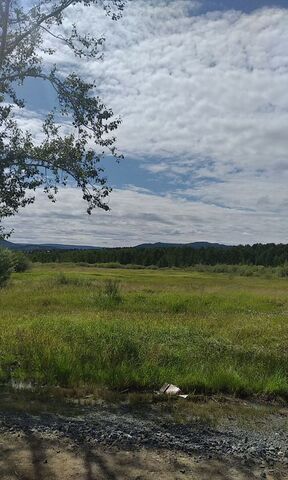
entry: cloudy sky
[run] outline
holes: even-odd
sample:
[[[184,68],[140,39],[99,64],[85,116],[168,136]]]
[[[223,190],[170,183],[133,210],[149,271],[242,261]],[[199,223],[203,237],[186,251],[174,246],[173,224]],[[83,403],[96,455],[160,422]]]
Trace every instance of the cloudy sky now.
[[[57,204],[50,204],[40,192],[36,203],[8,222],[15,230],[12,241],[46,242],[117,246],[160,241],[174,242],[215,241],[231,244],[263,242],[288,242],[288,0],[270,1],[250,0],[129,0],[121,20],[112,22],[98,8],[70,9],[64,25],[66,29],[74,19],[81,19],[80,30],[106,36],[104,62],[75,60],[70,52],[62,47],[53,58],[64,72],[73,69],[89,79],[96,79],[101,97],[123,120],[117,134],[118,149],[126,158],[118,165],[107,158],[106,173],[114,189],[109,201],[111,212],[96,211],[90,217],[85,214],[85,206],[73,185],[59,193]],[[46,85],[30,83],[25,85],[25,95],[28,101],[22,120],[36,133],[41,116],[51,105],[54,96]]]

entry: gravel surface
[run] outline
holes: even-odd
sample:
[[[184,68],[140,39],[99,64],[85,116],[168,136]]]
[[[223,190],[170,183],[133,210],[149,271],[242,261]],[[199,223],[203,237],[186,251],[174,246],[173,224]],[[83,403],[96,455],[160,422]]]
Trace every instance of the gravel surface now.
[[[182,424],[158,415],[148,415],[144,417],[138,413],[120,408],[98,407],[84,409],[79,416],[71,415],[69,416],[51,413],[31,414],[13,411],[0,413],[0,433],[31,434],[54,435],[71,440],[76,444],[85,444],[92,448],[98,445],[133,450],[145,447],[151,449],[161,449],[194,454],[210,458],[233,458],[247,462],[251,461],[258,463],[264,462],[272,467],[276,464],[288,465],[288,433],[286,427],[287,416],[276,413],[269,417],[269,431],[240,427],[232,422],[228,425],[213,427],[196,421]]]

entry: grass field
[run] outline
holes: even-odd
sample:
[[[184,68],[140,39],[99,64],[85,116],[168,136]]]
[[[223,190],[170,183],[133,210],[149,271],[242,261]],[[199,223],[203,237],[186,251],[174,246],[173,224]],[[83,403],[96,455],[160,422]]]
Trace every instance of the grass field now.
[[[101,386],[118,389],[156,389],[166,382],[175,383],[188,392],[222,392],[236,394],[266,394],[288,396],[288,280],[273,278],[249,278],[233,275],[174,270],[142,270],[89,268],[66,264],[37,265],[29,272],[14,275],[9,286],[0,291],[0,382],[5,383],[14,380],[31,381],[41,385],[55,385],[92,389]]]

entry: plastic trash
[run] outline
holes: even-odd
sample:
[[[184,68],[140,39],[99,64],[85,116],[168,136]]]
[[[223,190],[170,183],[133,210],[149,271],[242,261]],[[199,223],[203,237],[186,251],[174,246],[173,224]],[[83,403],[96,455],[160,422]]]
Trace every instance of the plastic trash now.
[[[178,387],[172,384],[168,384],[168,383],[162,386],[159,391],[160,394],[175,395],[180,395],[181,393],[181,389]]]

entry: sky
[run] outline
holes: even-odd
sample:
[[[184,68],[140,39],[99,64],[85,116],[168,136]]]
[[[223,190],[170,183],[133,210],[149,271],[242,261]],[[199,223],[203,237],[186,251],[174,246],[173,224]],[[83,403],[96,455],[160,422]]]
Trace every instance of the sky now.
[[[110,212],[96,211],[88,217],[80,193],[71,185],[60,191],[56,204],[51,204],[41,192],[37,193],[37,201],[7,223],[15,232],[10,240],[17,242],[46,242],[108,246],[128,246],[146,242],[180,242],[207,241],[231,244],[252,244],[258,242],[288,242],[288,0],[271,1],[249,0],[129,0],[121,19],[115,23],[96,7],[73,7],[67,13],[63,28],[67,30],[76,18],[81,31],[106,36],[104,61],[76,60],[67,48],[60,46],[50,62],[57,63],[63,73],[75,70],[88,80],[96,80],[100,97],[123,119],[117,134],[117,150],[126,157],[119,165],[107,157],[106,174],[113,190],[109,200]],[[36,137],[42,117],[54,101],[50,88],[41,82],[26,82],[24,94],[27,102],[21,121]]]

